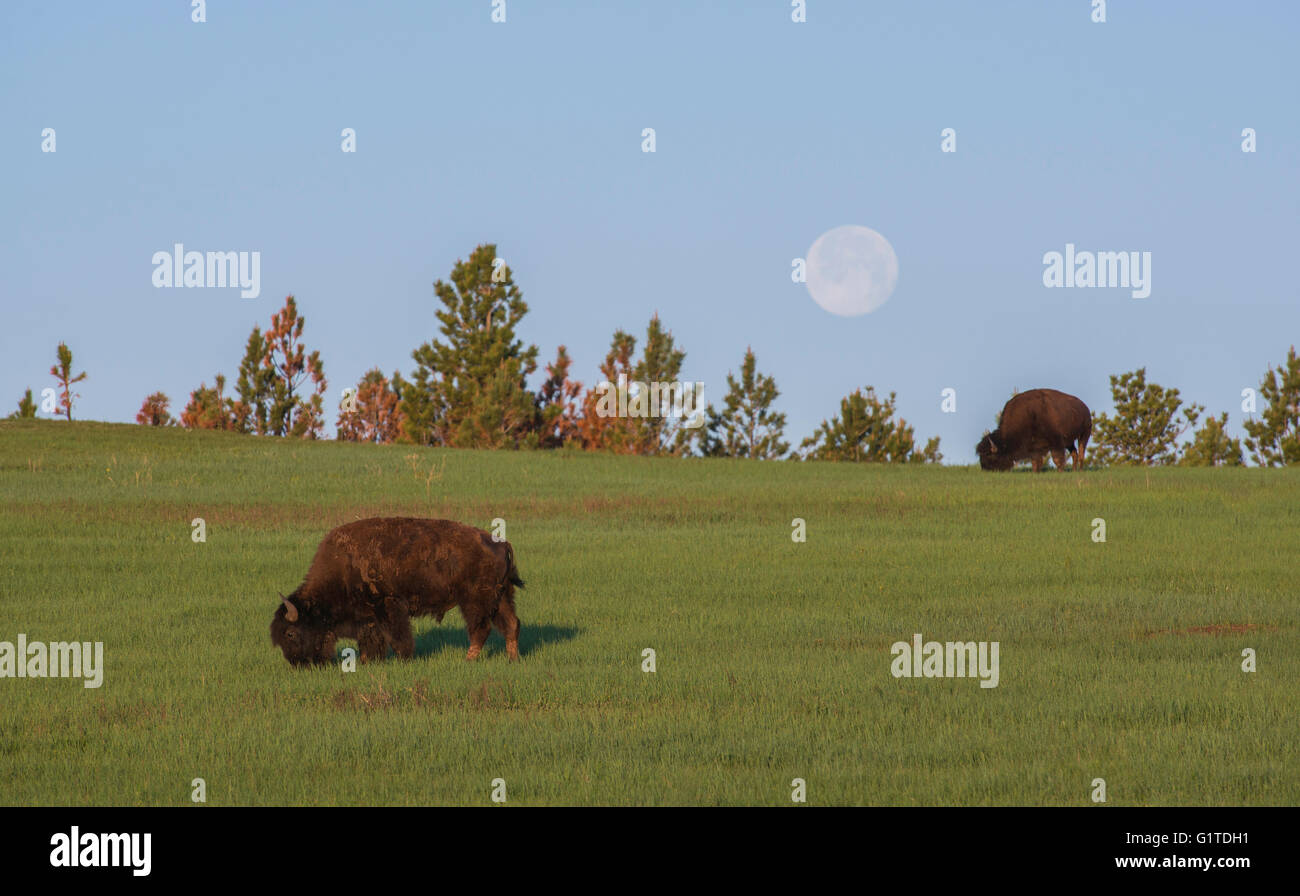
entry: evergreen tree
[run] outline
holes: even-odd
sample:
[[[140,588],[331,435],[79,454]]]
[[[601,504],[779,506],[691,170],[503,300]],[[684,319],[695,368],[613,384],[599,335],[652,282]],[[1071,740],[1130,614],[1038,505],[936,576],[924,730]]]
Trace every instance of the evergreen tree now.
[[[841,415],[823,423],[816,432],[800,444],[804,459],[864,462],[939,462],[942,458],[937,437],[930,439],[923,450],[916,450],[913,428],[902,419],[895,419],[896,395],[892,391],[887,399],[879,400],[873,387],[867,386],[865,393],[860,388],[841,400]]]
[[[1284,365],[1275,370],[1271,364],[1260,385],[1260,396],[1267,404],[1260,420],[1248,420],[1243,424],[1247,434],[1246,445],[1250,449],[1254,462],[1262,466],[1273,466],[1300,463],[1300,359],[1293,345],[1289,351]]]
[[[1185,447],[1179,463],[1190,466],[1243,466],[1242,449],[1239,440],[1228,437],[1226,430],[1228,415],[1225,411],[1217,418],[1210,416],[1206,417],[1204,424],[1195,434],[1191,442]]]
[[[18,410],[10,415],[8,419],[27,419],[36,418],[37,414],[37,406],[33,399],[31,388],[27,388],[23,397],[18,404]]]
[[[756,359],[751,347],[747,348],[738,381],[729,371],[727,378],[728,391],[722,412],[717,412],[709,405],[707,433],[701,452],[707,455],[761,459],[777,459],[788,453],[791,445],[781,440],[787,417],[770,409],[780,394],[773,378],[756,372]]]
[[[57,349],[57,363],[51,367],[50,374],[55,377],[60,386],[59,401],[59,406],[69,422],[72,420],[71,413],[74,399],[80,396],[71,392],[71,387],[77,383],[86,379],[87,375],[84,371],[76,375],[72,375],[73,358],[71,352],[66,343],[60,342]]]
[[[916,463],[929,463],[938,464],[942,462],[943,455],[940,451],[940,438],[936,436],[927,440],[926,447],[919,452],[914,451],[909,458],[909,462]]]
[[[315,439],[321,436],[324,424],[323,396],[327,386],[318,350],[307,355],[302,341],[305,319],[298,314],[295,297],[287,296],[285,306],[272,316],[271,327],[265,334],[263,366],[270,372],[266,431],[272,435]],[[313,387],[311,394],[305,397],[298,392],[309,380]],[[255,341],[250,336],[250,347]],[[254,420],[257,412],[254,406]]]
[[[633,378],[632,357],[635,351],[636,338],[618,329],[613,336],[610,350],[600,368],[603,380],[588,390],[583,400],[583,413],[578,423],[580,440],[586,450],[607,451],[619,454],[629,454],[635,452],[635,421],[630,418],[617,415],[617,390],[621,379],[626,384],[630,384]]]
[[[255,326],[246,345],[246,351],[239,367],[236,391],[239,397],[231,405],[237,428],[241,432],[253,432],[259,435],[269,435],[270,406],[275,373],[267,359],[268,346],[259,327]]]
[[[657,314],[649,322],[643,356],[633,365],[636,338],[621,330],[616,331],[601,371],[604,379],[588,390],[583,401],[583,415],[577,426],[585,449],[644,455],[685,455],[701,428],[687,426],[685,384],[679,382],[685,352],[677,349],[671,332],[665,330]],[[705,422],[705,409],[693,407],[691,416]]]
[[[538,409],[535,398],[511,364],[504,363],[473,389],[466,414],[452,433],[452,445],[457,447],[507,449],[540,447],[541,434],[539,428]]]
[[[1093,435],[1095,447],[1090,455],[1096,464],[1161,465],[1174,463],[1178,457],[1177,441],[1181,435],[1195,426],[1205,407],[1193,404],[1179,411],[1183,404],[1177,389],[1166,389],[1156,384],[1146,382],[1145,367],[1134,371],[1110,377],[1112,396],[1115,409],[1114,417],[1101,413],[1094,417]]]
[[[665,385],[679,383],[685,352],[677,349],[671,332],[664,329],[656,312],[648,324],[646,340],[641,359],[634,368],[632,381],[643,384],[646,391],[640,402],[645,415],[636,417],[635,453],[649,455],[687,453],[690,432],[685,426],[686,420],[681,416],[671,416],[671,407],[665,407]],[[629,408],[633,407],[633,397],[629,395]]]
[[[497,261],[496,244],[482,244],[473,251],[468,260],[457,260],[448,283],[438,280],[433,287],[444,308],[437,313],[443,340],[424,343],[412,353],[417,368],[401,390],[406,438],[419,444],[444,444],[462,447],[514,447],[537,443],[539,423],[535,396],[527,390],[526,379],[536,368],[537,346],[523,347],[514,330],[528,309],[509,267]]]
[[[432,369],[420,364],[414,372],[411,380],[402,379],[399,373],[394,376],[393,386],[400,399],[399,409],[402,421],[402,440],[420,445],[444,445],[447,441],[446,425],[447,415],[442,393],[438,386],[438,380]]]
[[[583,383],[569,379],[571,360],[564,345],[559,345],[556,360],[545,367],[547,377],[538,393],[538,401],[541,437],[539,446],[547,448],[563,447],[579,440],[579,412],[578,405]]]
[[[208,388],[204,382],[192,393],[189,401],[180,418],[181,427],[194,429],[237,430],[237,423],[230,406],[231,402],[224,395],[225,376],[217,373],[215,380],[216,388]]]

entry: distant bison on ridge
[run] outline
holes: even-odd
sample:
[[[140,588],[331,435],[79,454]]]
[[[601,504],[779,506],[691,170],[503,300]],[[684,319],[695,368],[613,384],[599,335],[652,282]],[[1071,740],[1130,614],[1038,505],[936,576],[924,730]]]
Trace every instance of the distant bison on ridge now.
[[[1035,472],[1041,470],[1046,452],[1051,452],[1058,470],[1064,470],[1067,450],[1073,457],[1075,470],[1081,469],[1092,428],[1091,412],[1079,398],[1051,389],[1035,389],[1013,396],[1004,406],[997,429],[983,437],[976,447],[981,467],[986,470],[1009,470],[1019,460],[1031,460]]]
[[[415,649],[409,617],[435,614],[439,622],[450,607],[459,606],[471,638],[467,659],[477,659],[494,623],[506,638],[509,659],[517,659],[519,624],[514,605],[514,587],[523,587],[509,542],[495,541],[487,532],[452,521],[414,518],[372,518],[339,526],[328,533],[321,542],[302,585],[286,598],[282,596],[271,625],[271,639],[292,665],[332,662],[338,637],[357,639],[362,661],[384,659],[390,645],[400,657],[411,657]]]

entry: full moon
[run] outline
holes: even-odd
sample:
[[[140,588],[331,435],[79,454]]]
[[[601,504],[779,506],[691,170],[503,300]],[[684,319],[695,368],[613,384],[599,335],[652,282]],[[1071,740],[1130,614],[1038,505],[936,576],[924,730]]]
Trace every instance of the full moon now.
[[[825,232],[812,245],[807,254],[806,285],[814,301],[826,311],[844,317],[858,316],[874,311],[887,301],[895,288],[898,272],[897,256],[889,242],[878,232],[864,226],[844,225]]]

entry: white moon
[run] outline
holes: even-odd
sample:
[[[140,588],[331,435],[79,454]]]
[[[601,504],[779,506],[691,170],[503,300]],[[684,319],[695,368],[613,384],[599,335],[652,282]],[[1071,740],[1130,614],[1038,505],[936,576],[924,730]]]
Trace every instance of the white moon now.
[[[850,317],[870,313],[886,303],[895,288],[898,272],[898,259],[890,243],[878,232],[864,226],[846,225],[830,230],[818,237],[807,253],[806,285],[813,299],[826,311],[841,316]]]

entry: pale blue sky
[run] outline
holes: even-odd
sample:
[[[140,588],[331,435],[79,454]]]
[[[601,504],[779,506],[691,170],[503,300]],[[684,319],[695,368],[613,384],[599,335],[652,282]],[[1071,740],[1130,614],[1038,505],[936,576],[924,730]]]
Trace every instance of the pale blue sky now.
[[[520,332],[548,360],[567,343],[577,377],[590,385],[616,327],[640,334],[657,310],[688,355],[684,373],[717,402],[748,345],[779,384],[792,442],[810,433],[855,386],[892,390],[921,437],[940,435],[947,462],[973,462],[973,445],[1014,388],[1057,387],[1108,410],[1108,375],[1146,365],[1150,377],[1240,424],[1240,393],[1300,340],[1300,289],[1293,274],[1300,196],[1297,162],[1300,8],[1291,3],[1109,3],[1107,24],[1090,22],[1090,2],[808,2],[808,23],[792,24],[787,1],[582,3],[507,1],[508,22],[491,24],[491,0],[415,3],[210,3],[204,25],[180,2],[123,4],[8,2],[0,5],[0,162],[3,172],[0,260],[4,266],[0,399],[7,414],[28,385],[40,392],[61,339],[87,372],[76,416],[130,422],[145,395],[162,388],[178,411],[191,390],[220,371],[233,378],[247,335],[293,292],[307,321],[307,346],[321,351],[333,396],[372,366],[411,372],[410,350],[437,333],[432,283],[481,242],[497,242],[531,308]],[[900,261],[893,299],[873,314],[845,320],[822,311],[788,273],[821,232],[842,224],[867,225],[890,239]],[[262,296],[243,300],[236,290],[152,288],[152,254],[179,241],[192,249],[261,251]],[[1081,249],[1151,251],[1153,294],[1141,301],[1121,290],[1043,288],[1042,256],[1071,242]],[[940,130],[957,129],[958,153],[940,153]],[[958,414],[940,412],[942,388],[958,390]],[[357,129],[358,152],[340,152],[342,128]],[[1244,127],[1258,131],[1258,153],[1240,152]],[[57,129],[57,153],[41,153],[41,130]],[[641,153],[643,127],[657,129],[657,153]]]

